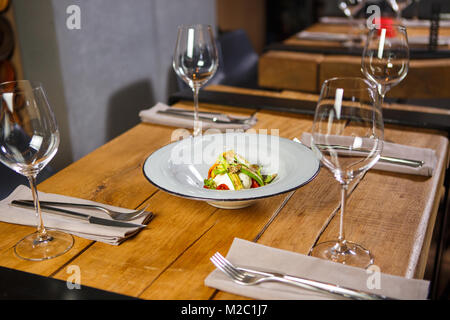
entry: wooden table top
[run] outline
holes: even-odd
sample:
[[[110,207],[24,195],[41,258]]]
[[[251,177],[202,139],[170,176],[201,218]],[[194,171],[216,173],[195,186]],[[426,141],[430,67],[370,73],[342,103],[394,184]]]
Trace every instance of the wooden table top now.
[[[316,93],[320,92],[321,86],[324,80],[335,77],[362,76],[361,69],[361,55],[328,53],[327,48],[342,48],[342,43],[334,41],[318,41],[301,39],[294,35],[282,42],[282,44],[293,48],[298,47],[298,51],[283,50],[283,46],[276,50],[269,50],[262,54],[259,60],[258,84],[262,87],[273,89],[290,90],[295,90]],[[387,97],[408,99],[443,98],[450,98],[450,58],[440,58],[436,59],[410,59],[408,75],[402,82],[388,91]],[[331,24],[317,23],[304,30],[311,32],[349,33],[350,27],[344,24]],[[428,27],[407,27],[408,37],[428,35]],[[450,37],[450,27],[440,27],[439,35]],[[450,46],[440,46],[439,49],[449,50]],[[306,50],[312,48],[316,51]]]
[[[31,262],[18,259],[13,252],[13,246],[21,238],[35,230],[31,227],[0,223],[0,265],[66,281],[70,274],[67,269],[75,264],[81,270],[81,285],[88,286],[144,299],[245,299],[204,286],[204,280],[214,268],[209,259],[217,250],[225,255],[235,237],[304,254],[317,242],[336,238],[338,231],[339,185],[327,170],[322,170],[312,182],[293,192],[258,201],[251,207],[235,210],[217,209],[203,202],[180,198],[158,190],[146,180],[142,172],[143,163],[149,154],[170,142],[171,134],[175,128],[151,124],[141,123],[56,174],[38,186],[40,191],[67,195],[127,208],[138,208],[148,204],[156,216],[138,235],[117,246],[113,246],[76,237],[74,246],[68,253],[49,261]],[[386,126],[385,138],[392,142],[435,149],[437,153],[438,163],[434,177],[425,177],[370,170],[360,182],[353,184],[345,220],[347,238],[362,244],[371,250],[382,272],[412,278],[422,279],[448,157],[448,138],[441,132],[395,126]],[[279,129],[280,136],[292,139],[311,129],[312,117],[272,111],[260,111],[256,113],[258,121],[254,129]],[[202,109],[241,114],[250,114],[256,111],[216,105],[201,104]],[[275,93],[254,91],[254,94],[271,95]],[[190,107],[192,103],[180,102],[178,106]]]

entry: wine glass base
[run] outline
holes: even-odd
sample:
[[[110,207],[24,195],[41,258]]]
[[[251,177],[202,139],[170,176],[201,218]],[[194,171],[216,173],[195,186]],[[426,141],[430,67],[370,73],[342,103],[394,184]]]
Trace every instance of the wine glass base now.
[[[40,239],[39,234],[36,232],[25,237],[16,244],[14,248],[15,254],[20,258],[32,261],[41,261],[51,259],[60,256],[72,248],[74,241],[73,236],[69,234],[54,230],[47,230],[48,237],[44,240]]]
[[[355,243],[347,241],[345,243],[346,247],[345,250],[339,250],[340,246],[340,242],[336,240],[334,241],[329,241],[320,243],[313,247],[310,252],[310,255],[316,257],[348,265],[362,268],[366,268],[373,264],[373,258],[370,251]]]

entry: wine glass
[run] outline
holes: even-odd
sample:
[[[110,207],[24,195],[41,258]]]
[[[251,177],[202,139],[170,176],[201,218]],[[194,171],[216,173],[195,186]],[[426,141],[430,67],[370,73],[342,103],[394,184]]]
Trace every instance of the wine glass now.
[[[42,84],[25,80],[17,81],[7,82],[0,84],[1,109],[0,120],[0,161],[13,170],[27,177],[29,181],[34,202],[37,220],[37,232],[27,236],[18,242],[14,248],[16,255],[27,260],[40,261],[56,257],[68,251],[73,246],[73,237],[68,234],[54,230],[47,230],[44,225],[39,203],[36,185],[36,178],[39,172],[47,165],[57,152],[60,140],[57,124],[53,113],[49,105]]]
[[[355,14],[359,12],[365,4],[365,0],[340,0],[338,4],[339,9],[352,21],[354,18]]]
[[[407,75],[409,67],[409,48],[406,27],[399,25],[378,23],[376,19],[374,26],[368,33],[366,42],[362,56],[362,71],[365,76],[377,85],[381,100],[380,104],[382,105],[387,91],[394,86],[401,82]]]
[[[212,26],[198,24],[196,25],[183,25],[178,27],[178,33],[175,51],[173,59],[173,67],[176,73],[182,80],[186,82],[193,91],[194,99],[194,136],[201,134],[201,124],[198,117],[198,96],[200,88],[206,84],[208,80],[212,78],[218,67],[218,53],[213,35]]]
[[[387,2],[396,14],[396,17],[398,21],[400,21],[402,17],[402,14],[403,10],[413,3],[413,0],[388,0]]]
[[[339,0],[338,4],[338,8],[343,12],[345,16],[349,18],[351,29],[352,38],[347,42],[346,41],[346,45],[353,46],[356,44],[356,40],[353,34],[355,33],[359,33],[360,29],[357,29],[355,26],[356,23],[354,19],[355,15],[363,8],[365,4],[365,0]]]
[[[354,179],[360,176],[377,162],[382,152],[384,131],[382,112],[377,102],[377,89],[374,84],[364,78],[335,78],[324,81],[319,100],[316,108],[312,132],[311,147],[320,160],[332,173],[341,186],[340,226],[338,239],[317,244],[311,249],[310,255],[357,267],[366,267],[373,263],[373,258],[369,251],[360,245],[346,240],[344,233],[344,221],[348,186]]]

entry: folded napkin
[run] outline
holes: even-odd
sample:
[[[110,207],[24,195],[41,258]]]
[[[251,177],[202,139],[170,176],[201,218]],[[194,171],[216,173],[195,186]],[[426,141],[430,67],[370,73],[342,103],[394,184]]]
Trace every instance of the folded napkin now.
[[[427,298],[429,285],[428,281],[405,278],[381,273],[375,274],[375,270],[371,269],[366,270],[292,252],[274,248],[235,238],[229,251],[227,257],[234,265],[263,270],[270,270],[295,276],[342,286],[357,290],[383,295],[393,298],[414,300]],[[224,273],[216,268],[205,280],[205,285],[211,287],[231,293],[256,299],[271,300],[301,300],[345,299],[338,296],[320,293],[284,284],[273,282],[267,282],[252,286],[245,286],[235,283]]]
[[[66,217],[45,212],[43,212],[43,219],[45,228],[58,230],[91,240],[98,241],[114,245],[118,245],[128,238],[133,236],[139,232],[142,228],[136,227],[124,227],[107,226],[92,224],[88,222],[69,217]],[[24,185],[20,185],[6,198],[0,202],[0,221],[16,224],[32,226],[37,226],[37,218],[33,209],[22,208],[10,205],[11,201],[16,200],[32,200],[32,195],[31,190]],[[100,205],[113,210],[128,212],[131,210],[102,204],[87,200],[54,194],[39,192],[39,201],[52,201]],[[97,210],[93,210],[76,208],[72,209],[67,207],[65,209],[87,214],[100,218],[111,219],[107,214]],[[148,223],[152,216],[145,216],[127,222],[135,224],[144,225]]]
[[[430,20],[416,20],[412,19],[414,20],[403,20],[402,23],[404,26],[409,27],[429,27],[430,25]],[[442,27],[450,27],[450,21],[448,20],[442,20],[442,18],[439,22],[439,26]]]
[[[373,169],[376,169],[386,171],[425,176],[432,176],[437,163],[437,158],[434,150],[426,148],[421,148],[385,142],[384,143],[382,152],[382,156],[413,160],[424,161],[424,165],[418,168],[408,167],[410,166],[396,164],[385,162],[380,160],[374,165]],[[310,148],[311,142],[311,134],[306,132],[302,134],[301,142]],[[335,142],[339,145],[339,140]]]
[[[349,24],[353,22],[347,17],[335,17],[325,16],[319,18],[319,22],[325,24]],[[366,21],[363,19],[355,19],[352,21],[359,23],[363,23]]]
[[[348,34],[337,33],[321,32],[316,32],[302,31],[298,33],[297,32],[297,37],[304,40],[308,40],[329,41],[339,41],[341,41],[339,42],[351,40],[352,36]]]
[[[429,36],[408,36],[408,42],[409,44],[422,45],[428,45],[429,43]],[[437,45],[444,46],[449,45],[450,43],[450,38],[449,36],[445,36],[439,35]]]
[[[158,114],[157,112],[166,110],[172,108],[160,102],[159,101],[156,105],[148,109],[140,111],[139,115],[142,121],[156,124],[165,125],[181,128],[186,128],[191,129],[195,125],[193,120],[176,116],[162,114]],[[201,121],[201,127],[203,130],[212,128],[221,130],[230,129],[239,129],[246,130],[251,128],[256,122],[256,118],[254,118],[246,124],[231,124],[215,123],[211,121]],[[239,119],[244,117],[233,116],[234,118]]]
[[[351,22],[349,18],[345,17],[331,17],[325,16],[319,18],[319,22],[325,24],[350,24]],[[403,19],[401,23],[403,25],[407,27],[429,27],[430,25],[430,20],[423,20],[407,19]],[[448,20],[442,20],[442,18],[439,22],[440,27],[449,27],[450,25],[450,21]],[[364,19],[356,19],[353,21],[360,23],[364,23],[367,21]]]

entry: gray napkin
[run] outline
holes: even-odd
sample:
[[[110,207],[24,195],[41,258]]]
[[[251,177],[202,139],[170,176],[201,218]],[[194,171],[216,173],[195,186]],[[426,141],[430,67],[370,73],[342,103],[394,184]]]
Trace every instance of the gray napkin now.
[[[160,114],[156,113],[160,110],[162,111],[172,107],[159,102],[151,108],[144,110],[140,111],[139,115],[142,121],[145,122],[176,127],[179,128],[185,128],[192,129],[194,124],[193,120],[170,115]],[[252,121],[246,124],[230,124],[216,123],[208,121],[199,121],[203,130],[215,128],[214,129],[224,130],[227,129],[239,129],[246,130],[252,127],[256,122],[256,117]]]
[[[292,252],[269,247],[244,240],[235,238],[229,251],[227,257],[234,265],[276,271],[291,275],[343,286],[357,290],[379,294],[399,299],[426,299],[428,293],[429,281],[411,279],[380,273],[374,273],[375,269],[366,270]],[[272,282],[268,282],[252,286],[242,286],[232,281],[229,277],[216,268],[205,280],[205,285],[224,291],[239,295],[257,299],[270,300],[292,300],[341,299],[334,295],[323,294],[284,284]]]
[[[335,17],[325,16],[319,18],[319,22],[325,24],[348,24],[352,23],[352,21],[347,17]],[[358,23],[360,24],[365,23],[365,20],[363,19],[354,19],[353,22]]]
[[[430,20],[408,20],[404,19],[402,22],[402,24],[406,27],[429,27],[430,25]],[[439,22],[439,26],[442,27],[450,27],[450,21],[441,19]]]
[[[331,17],[325,16],[319,18],[319,22],[325,24],[350,24],[351,22],[349,18],[345,17]],[[428,27],[430,26],[430,22],[431,21],[427,20],[402,19],[402,20],[401,24],[405,26],[406,27]],[[449,27],[450,25],[450,21],[441,19],[438,24],[442,27]],[[354,19],[355,22],[361,24],[365,24],[367,20],[363,19]]]
[[[413,160],[420,160],[425,162],[423,166],[418,168],[409,167],[409,166],[395,164],[379,161],[374,165],[373,169],[381,170],[385,171],[409,174],[427,176],[432,176],[437,163],[437,159],[435,151],[431,149],[414,147],[386,142],[384,142],[382,156],[408,159]],[[306,132],[302,134],[301,142],[310,148],[311,140],[311,134]]]
[[[408,36],[408,42],[409,44],[422,45],[428,45],[429,43],[429,36],[427,35],[423,36]],[[449,36],[445,36],[439,35],[437,45],[442,46],[446,46],[450,44],[450,38]]]
[[[300,39],[307,40],[328,41],[337,41],[342,42],[350,40],[352,36],[348,34],[340,33],[318,32],[300,31],[296,36]]]
[[[127,228],[111,226],[95,225],[85,221],[44,212],[43,213],[43,221],[46,228],[59,230],[81,237],[91,240],[98,241],[114,245],[118,245],[128,238],[138,233],[142,228],[133,227]],[[37,226],[37,219],[34,209],[26,209],[10,205],[11,201],[20,199],[31,200],[32,198],[31,190],[27,186],[20,185],[6,198],[0,202],[0,221],[16,224],[31,226]],[[54,194],[39,192],[39,200],[44,201],[53,201],[100,205],[114,210],[126,212],[131,210],[102,204],[87,200]],[[76,208],[72,210],[101,218],[111,219],[107,214],[94,210]],[[151,216],[145,216],[126,222],[142,225],[147,224]]]

